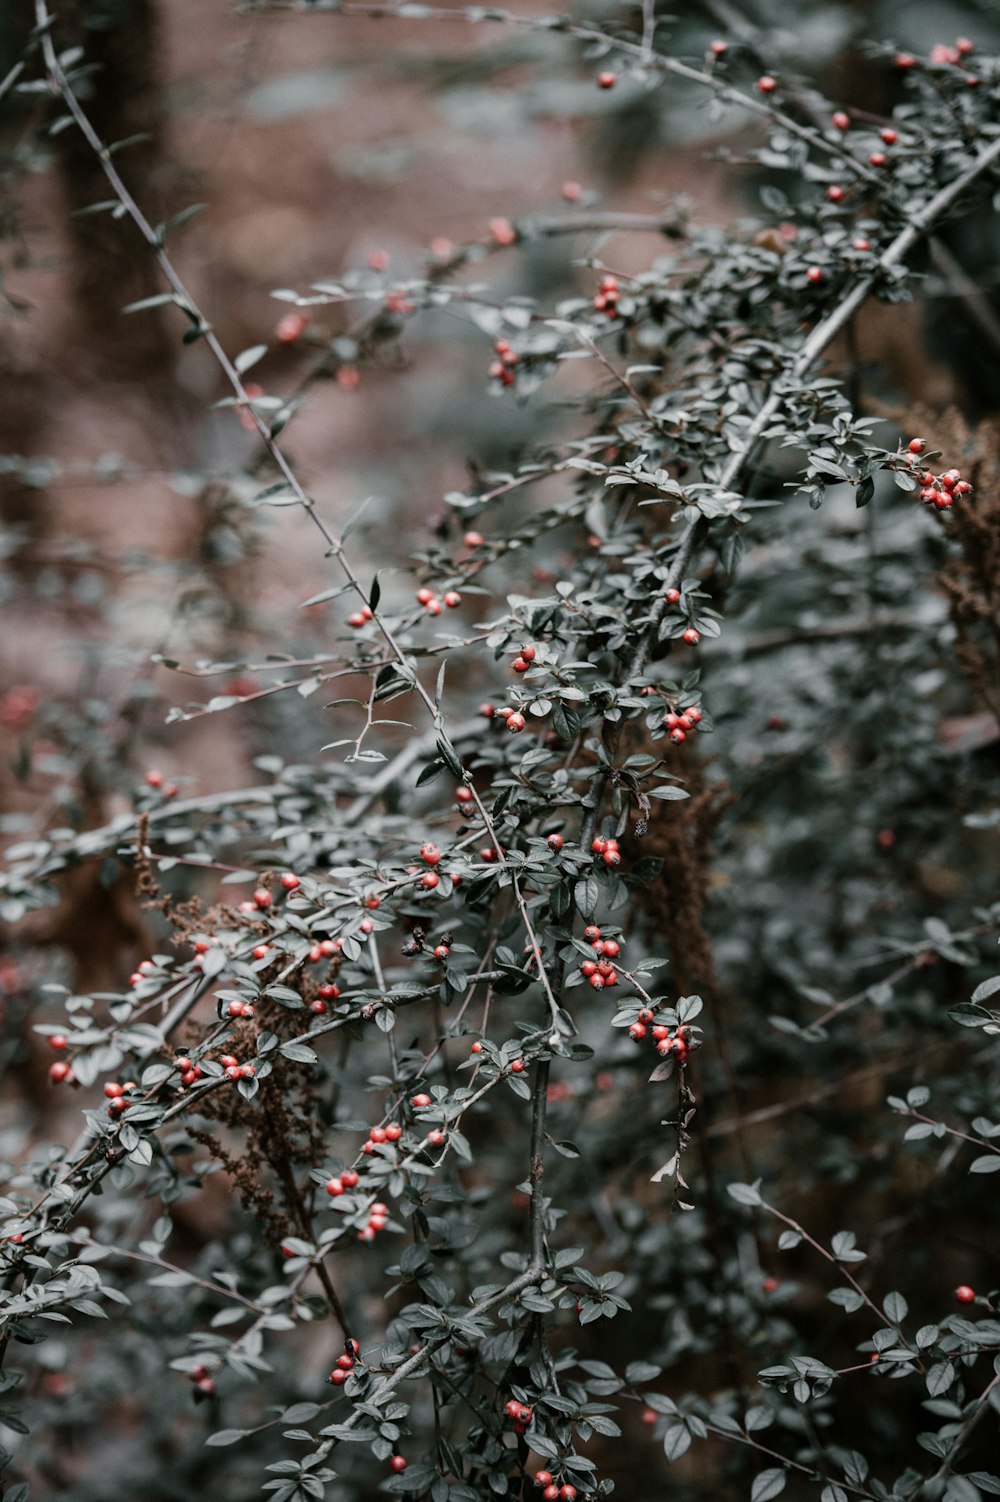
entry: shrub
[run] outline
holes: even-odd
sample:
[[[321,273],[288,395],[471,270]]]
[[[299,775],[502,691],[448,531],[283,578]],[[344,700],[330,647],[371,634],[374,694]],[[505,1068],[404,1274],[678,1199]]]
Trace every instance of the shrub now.
[[[53,978],[33,1001],[30,1026],[50,1049],[52,1083],[80,1107],[76,1142],[41,1141],[9,1165],[4,1203],[3,1418],[20,1480],[5,1495],[249,1496],[261,1485],[278,1501],[387,1492],[447,1498],[650,1496],[669,1483],[690,1492],[972,1502],[993,1493],[1000,1324],[979,1180],[1000,1165],[995,992],[984,955],[1000,920],[985,843],[996,829],[998,435],[953,413],[895,411],[853,342],[869,303],[911,299],[942,225],[985,210],[1000,184],[1000,63],[959,43],[914,60],[882,48],[876,64],[903,74],[892,119],[830,106],[799,81],[759,68],[746,41],[680,57],[667,26],[528,21],[584,47],[598,87],[649,90],[679,78],[743,112],[747,170],[763,173],[762,214],[722,229],[663,214],[664,252],[629,275],[592,247],[577,290],[554,303],[490,290],[478,266],[559,232],[560,223],[494,221],[482,243],[431,252],[424,274],[393,284],[378,267],[283,293],[277,339],[295,345],[325,309],[367,308],[353,352],[399,337],[416,314],[466,316],[491,346],[484,377],[502,402],[562,400],[557,427],[501,471],[473,473],[403,580],[393,538],[372,575],[364,514],[336,533],[290,455],[299,402],[247,382],[265,348],[230,356],[172,259],[173,226],[153,226],[90,122],[87,67],[38,0],[39,29],[14,88],[55,103],[48,123],[84,134],[110,185],[105,211],[137,228],[166,288],[134,310],[175,309],[186,340],[208,347],[261,451],[226,483],[228,504],[305,517],[328,565],[337,637],[305,662],[275,653],[264,690],[230,691],[174,715],[221,714],[261,694],[333,692],[344,734],[307,760],[260,755],[261,785],[183,798],[153,769],[126,814],[100,827],[60,828],[7,849],[3,919],[30,923],[82,862],[104,861],[108,888],[124,869],[144,902],[156,947],[116,989],[83,993]],[[613,212],[567,211],[574,234],[617,228]],[[323,369],[355,370],[333,339]],[[8,724],[31,715],[7,698]]]

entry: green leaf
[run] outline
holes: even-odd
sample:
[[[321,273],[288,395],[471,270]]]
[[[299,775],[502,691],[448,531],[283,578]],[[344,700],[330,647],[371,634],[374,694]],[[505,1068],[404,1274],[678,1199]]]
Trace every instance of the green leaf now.
[[[751,1502],[768,1502],[784,1490],[787,1480],[787,1472],[784,1468],[774,1467],[760,1472],[754,1479],[751,1490]]]

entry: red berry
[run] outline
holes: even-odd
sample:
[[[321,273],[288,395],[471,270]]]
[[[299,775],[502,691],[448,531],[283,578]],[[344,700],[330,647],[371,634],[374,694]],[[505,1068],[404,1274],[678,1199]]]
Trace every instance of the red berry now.
[[[772,1276],[767,1276],[762,1281],[762,1291],[767,1294],[775,1293],[780,1285],[778,1279]]]
[[[471,1053],[478,1054],[483,1051],[483,1046],[481,1042],[477,1040],[472,1043],[470,1050]]]
[[[72,1080],[72,1070],[70,1065],[64,1061],[56,1061],[49,1067],[49,1077],[52,1082],[56,1084],[66,1082]]]
[[[425,1093],[419,1093],[412,1097],[411,1103],[413,1107],[419,1109],[431,1106],[431,1097]]]
[[[522,1058],[517,1058],[512,1061],[510,1066],[512,1073],[518,1074],[524,1071],[525,1067],[525,1062]]]
[[[518,673],[524,673],[528,671],[530,666],[529,662],[521,656],[516,656],[511,663],[512,670]]]
[[[359,1181],[359,1174],[353,1170],[346,1170],[340,1176],[345,1188],[355,1188]]]
[[[886,153],[879,151],[875,151],[870,154],[868,159],[871,166],[876,168],[884,166],[887,160]]]
[[[961,1285],[955,1289],[955,1297],[958,1302],[963,1303],[970,1303],[974,1301],[976,1296],[974,1291],[969,1285]]]
[[[643,1039],[646,1035],[646,1028],[641,1022],[635,1022],[628,1029],[630,1037],[637,1041]]]
[[[830,201],[834,203],[840,203],[843,199],[845,195],[845,190],[840,186],[836,184],[830,184],[827,189],[827,196]]]
[[[688,627],[682,634],[682,640],[689,645],[697,644],[700,640],[700,634],[694,627]]]
[[[298,876],[290,872],[285,872],[280,879],[280,883],[283,888],[288,891],[295,891],[300,885],[300,880]]]
[[[327,1194],[331,1197],[338,1197],[344,1193],[344,1185],[342,1179],[335,1177],[327,1181],[325,1187]]]
[[[814,285],[823,281],[824,277],[823,271],[820,267],[812,266],[806,271],[806,277],[807,281]]]
[[[910,54],[905,52],[901,52],[896,54],[894,61],[897,68],[903,70],[907,70],[913,68],[916,63],[916,59]]]
[[[832,122],[835,128],[841,131],[849,130],[851,122],[850,117],[846,112],[837,110],[832,116]]]
[[[728,50],[728,42],[717,38],[710,43],[709,51],[713,56],[718,57],[725,55]]]
[[[49,1047],[56,1051],[63,1051],[68,1045],[68,1040],[66,1036],[61,1034],[56,1034],[49,1037]]]
[[[559,1496],[559,1488],[555,1483],[551,1483],[544,1488],[542,1495],[546,1502],[556,1502]]]
[[[258,909],[265,910],[271,906],[273,901],[272,893],[264,888],[258,888],[253,895],[253,901]]]
[[[425,586],[416,591],[416,598],[419,603],[426,606],[434,599],[434,592],[429,588]]]
[[[880,131],[880,137],[883,142],[888,145],[892,145],[896,143],[898,139],[898,135],[895,129],[886,128]]]
[[[395,1473],[400,1473],[406,1469],[407,1465],[406,1459],[402,1456],[397,1454],[392,1456],[390,1463],[390,1467]]]
[[[777,87],[777,81],[772,75],[763,75],[758,80],[756,86],[758,91],[765,95],[773,93]]]
[[[588,925],[583,932],[583,938],[591,943],[600,938],[601,930],[595,925]]]
[[[450,954],[450,947],[445,944],[439,944],[433,949],[434,957],[442,961],[448,958]]]
[[[462,601],[462,596],[458,591],[452,590],[445,593],[443,599],[446,606],[453,609],[458,607]]]
[[[575,1502],[577,1495],[576,1488],[569,1484],[564,1484],[559,1489],[559,1497],[562,1502]]]
[[[556,833],[547,836],[547,844],[550,849],[556,852],[560,851],[563,847],[564,843],[563,837]]]
[[[534,1482],[537,1486],[544,1487],[549,1485],[552,1481],[552,1476],[550,1472],[546,1470],[538,1470],[534,1476]]]
[[[523,729],[526,723],[524,715],[516,711],[507,717],[506,726],[507,730],[513,733],[517,733]]]
[[[610,848],[604,852],[602,857],[603,863],[607,866],[617,866],[621,861],[620,852],[615,848]]]
[[[482,534],[475,530],[466,532],[463,539],[464,545],[468,548],[475,548],[483,545],[485,540]]]
[[[865,238],[861,237],[852,241],[853,248],[861,252],[866,252],[870,250],[870,242]]]
[[[611,71],[602,71],[597,75],[596,82],[598,87],[605,90],[608,90],[614,87],[617,81],[617,75]]]
[[[679,602],[681,598],[681,592],[676,588],[670,588],[665,591],[665,598],[669,604],[675,604]]]

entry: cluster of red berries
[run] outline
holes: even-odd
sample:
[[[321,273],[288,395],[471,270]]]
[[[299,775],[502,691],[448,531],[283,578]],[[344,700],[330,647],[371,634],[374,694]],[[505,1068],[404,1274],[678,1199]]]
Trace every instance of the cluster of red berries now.
[[[360,1177],[356,1170],[349,1169],[344,1171],[339,1175],[328,1180],[325,1186],[327,1194],[333,1198],[338,1197],[349,1190],[357,1186]]]
[[[456,608],[462,603],[462,595],[456,590],[449,590],[439,599],[429,587],[424,586],[416,592],[416,599],[424,608],[429,615],[436,616],[440,615],[442,610],[442,598],[444,605],[450,608]]]
[[[145,781],[148,787],[156,792],[162,790],[164,798],[174,798],[178,792],[177,786],[171,782],[165,784],[163,774],[158,770],[152,769],[145,774]]]
[[[534,645],[523,645],[511,663],[512,670],[517,673],[522,674],[527,672],[536,658],[537,650]]]
[[[974,44],[969,38],[959,37],[952,46],[940,43],[932,48],[928,59],[931,64],[940,65],[956,65],[960,63],[962,58],[974,52]]]
[[[174,1067],[180,1071],[183,1085],[192,1086],[203,1076],[203,1070],[187,1056],[179,1056],[174,1059]]]
[[[370,1208],[367,1225],[357,1232],[357,1240],[368,1243],[374,1241],[378,1232],[384,1230],[388,1224],[389,1209],[387,1205],[380,1201],[375,1201]]]
[[[696,645],[700,640],[700,633],[694,626],[689,626],[682,632],[682,640],[689,645]],[[680,603],[682,598],[681,591],[675,587],[669,587],[663,595],[667,603],[674,606]]]
[[[690,1049],[690,1029],[682,1025],[673,1030],[665,1024],[656,1024],[654,1011],[647,1007],[640,1010],[636,1022],[629,1026],[629,1036],[635,1041],[641,1041],[650,1034],[661,1057],[666,1058],[672,1055],[681,1063],[686,1062]]]
[[[342,945],[340,939],[325,939],[315,942],[309,949],[308,958],[311,963],[317,963],[324,959],[329,959],[341,954]],[[339,991],[335,991],[338,996]]]
[[[370,1129],[368,1141],[363,1145],[362,1151],[367,1154],[372,1154],[375,1146],[385,1143],[394,1144],[400,1140],[403,1134],[402,1126],[395,1122],[390,1122],[385,1127],[378,1125],[374,1126]]]
[[[358,611],[351,614],[347,620],[347,624],[354,629],[359,629],[368,623],[373,617],[373,612],[370,606],[366,604]]]
[[[543,1469],[536,1472],[533,1479],[536,1486],[542,1488],[542,1495],[546,1502],[575,1502],[578,1490],[569,1483],[558,1485],[549,1471]]]
[[[970,493],[973,488],[970,482],[964,479],[960,470],[953,468],[937,477],[929,470],[917,471],[916,478],[920,486],[919,497],[922,502],[933,505],[939,510],[951,509],[955,498]],[[926,441],[920,438],[913,438],[907,445],[908,452],[904,459],[911,466],[926,449]]]
[[[157,968],[153,961],[144,959],[130,976],[130,985],[134,987],[138,985],[146,978],[155,973]]]
[[[117,1082],[109,1081],[103,1086],[103,1092],[108,1101],[108,1114],[114,1119],[122,1115],[128,1108],[130,1101],[125,1098],[128,1093],[136,1089],[135,1081],[128,1081],[123,1084]]]
[[[244,1019],[249,1020],[253,1018],[255,1012],[251,1004],[235,999],[228,1003],[227,1012],[228,1016],[235,1019]]]
[[[602,278],[599,289],[593,300],[593,305],[596,311],[607,313],[612,316],[617,312],[620,293],[617,279],[613,275],[607,274]]]
[[[349,1338],[345,1341],[345,1353],[338,1358],[334,1368],[329,1375],[328,1382],[335,1386],[341,1386],[346,1382],[348,1374],[354,1369],[360,1357],[360,1346],[356,1340]]]
[[[702,712],[698,707],[692,707],[678,713],[674,710],[668,710],[663,717],[663,723],[669,732],[669,739],[675,744],[683,744],[689,735],[695,732],[703,717]]]
[[[533,1409],[515,1399],[511,1399],[505,1405],[504,1412],[507,1418],[512,1421],[515,1432],[520,1435],[525,1432],[533,1417]]]
[[[592,988],[597,990],[618,985],[619,976],[613,961],[619,957],[621,950],[619,942],[615,938],[602,939],[600,928],[595,925],[590,925],[584,929],[583,937],[590,943],[596,959],[584,960],[580,965],[580,973],[589,983]]]
[[[497,380],[504,386],[510,386],[514,384],[516,378],[514,368],[518,362],[519,356],[506,339],[500,339],[495,342],[494,349],[497,359],[490,364],[489,371],[490,377]]]
[[[615,867],[621,863],[621,857],[617,838],[606,838],[598,835],[591,841],[591,849],[594,854],[600,856],[606,866]]]
[[[231,1081],[236,1082],[242,1079],[251,1079],[255,1077],[255,1068],[253,1064],[247,1063],[240,1064],[236,1056],[226,1054],[221,1056],[219,1061],[225,1071],[226,1075]]]
[[[491,713],[494,717],[504,719],[507,730],[513,733],[518,733],[524,729],[526,722],[524,714],[510,706],[500,706],[494,709],[490,705]]]
[[[196,1390],[196,1396],[209,1397],[214,1396],[217,1388],[208,1368],[200,1364],[193,1368],[188,1375]]]

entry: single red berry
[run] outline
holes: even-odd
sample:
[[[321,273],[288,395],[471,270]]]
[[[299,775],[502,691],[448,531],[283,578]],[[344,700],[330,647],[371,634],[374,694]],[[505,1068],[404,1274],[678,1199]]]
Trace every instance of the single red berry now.
[[[853,248],[861,252],[866,252],[870,250],[870,243],[868,239],[860,237],[852,241]]]
[[[561,195],[564,200],[570,202],[577,202],[582,196],[583,191],[581,185],[577,182],[571,180],[563,183],[561,189]]]
[[[974,1291],[969,1285],[961,1285],[955,1289],[955,1297],[958,1302],[966,1304],[974,1301],[976,1296]]]
[[[462,596],[458,591],[450,590],[443,597],[444,603],[447,607],[453,609],[458,607],[462,602]]]
[[[439,944],[433,949],[434,957],[442,961],[448,958],[450,954],[450,947],[445,944]]]
[[[547,836],[547,844],[549,848],[555,852],[559,851],[563,848],[564,842],[563,837],[557,833]]]
[[[525,1067],[525,1062],[522,1058],[517,1058],[512,1061],[510,1066],[512,1073],[518,1074],[524,1071]]]
[[[597,76],[596,81],[598,87],[604,90],[608,90],[613,88],[617,81],[617,75],[609,70],[600,72]]]
[[[66,1036],[61,1034],[54,1034],[49,1039],[49,1047],[56,1051],[63,1051],[68,1045],[68,1040]]]
[[[397,1454],[392,1456],[390,1463],[390,1467],[395,1473],[400,1473],[407,1468],[407,1460],[402,1456]]]
[[[280,883],[283,888],[288,891],[295,891],[300,885],[300,880],[298,876],[290,872],[285,872],[280,879]]]
[[[887,160],[886,153],[879,151],[875,151],[870,154],[868,159],[871,166],[877,168],[884,166]]]
[[[846,112],[839,110],[832,115],[832,122],[835,128],[840,131],[847,131],[850,127],[851,122],[850,117]]]
[[[470,1050],[471,1053],[478,1054],[483,1051],[483,1046],[481,1042],[477,1040],[472,1043]]]
[[[336,1368],[330,1374],[328,1379],[329,1383],[335,1386],[340,1386],[346,1383],[348,1372],[344,1369]]]
[[[621,861],[620,852],[615,848],[609,848],[603,853],[602,860],[605,865],[610,867],[619,865]]]
[[[398,1123],[389,1123],[385,1130],[385,1139],[390,1142],[395,1142],[399,1141],[403,1134],[402,1129]]]
[[[542,1495],[546,1502],[556,1502],[559,1496],[559,1487],[553,1482],[546,1486],[543,1491]]]
[[[777,81],[772,75],[763,75],[757,81],[756,87],[759,92],[766,95],[773,93],[777,87]]]
[[[56,1061],[49,1067],[49,1077],[52,1083],[57,1084],[66,1082],[72,1079],[72,1070],[70,1065],[64,1061]]]
[[[645,1037],[647,1031],[645,1026],[639,1022],[634,1022],[628,1029],[630,1037],[634,1040],[639,1041]]]
[[[529,670],[530,664],[523,656],[516,656],[511,663],[512,670],[518,673],[525,673]]]
[[[425,586],[416,591],[416,598],[419,603],[425,606],[429,604],[434,598],[434,592],[429,588]]]
[[[472,530],[465,533],[463,540],[465,547],[472,549],[483,545],[485,540],[482,534],[477,531]]]
[[[709,52],[716,57],[722,57],[728,50],[728,43],[720,38],[712,41],[709,47]]]
[[[841,203],[845,196],[845,190],[840,186],[836,184],[830,184],[827,189],[827,196],[830,201],[834,203]]]
[[[264,888],[258,888],[253,895],[253,901],[258,909],[265,910],[271,906],[273,902],[273,898],[271,892]]]
[[[880,137],[883,142],[888,145],[892,145],[896,143],[898,139],[898,134],[895,129],[889,128],[885,128],[880,131]]]
[[[896,54],[894,61],[896,67],[901,70],[905,70],[912,69],[916,63],[916,59],[910,54],[905,52],[901,52]]]
[[[810,266],[806,273],[806,278],[808,282],[815,285],[823,281],[824,275],[822,268],[815,266]]]
[[[761,1284],[762,1290],[765,1294],[771,1294],[778,1290],[779,1284],[778,1279],[772,1276],[768,1276],[763,1279]]]
[[[688,627],[682,634],[682,640],[689,645],[697,644],[700,640],[700,634],[694,627]]]
[[[340,1176],[345,1188],[355,1188],[359,1181],[359,1174],[353,1170],[346,1170]]]
[[[552,1481],[552,1476],[550,1472],[546,1470],[539,1470],[534,1475],[534,1482],[537,1486],[544,1487],[549,1485]]]
[[[681,744],[685,742],[687,737],[685,731],[678,726],[671,731],[668,738],[675,744]]]
[[[419,1109],[431,1106],[431,1097],[425,1093],[419,1093],[412,1097],[411,1103],[413,1107]]]
[[[673,587],[665,590],[665,598],[669,604],[677,604],[681,598],[681,591]]]
[[[575,1502],[577,1495],[576,1488],[569,1484],[564,1484],[559,1489],[559,1497],[562,1502]]]
[[[325,1186],[327,1194],[331,1197],[338,1197],[344,1193],[345,1186],[341,1178],[334,1177],[328,1180]]]
[[[516,711],[507,717],[506,726],[507,730],[513,733],[523,730],[526,722],[524,715]]]

